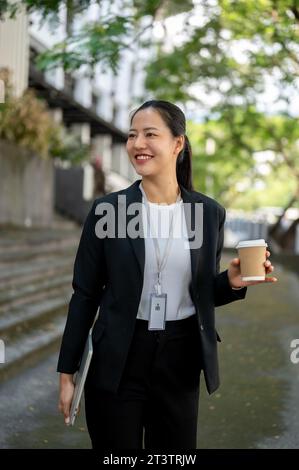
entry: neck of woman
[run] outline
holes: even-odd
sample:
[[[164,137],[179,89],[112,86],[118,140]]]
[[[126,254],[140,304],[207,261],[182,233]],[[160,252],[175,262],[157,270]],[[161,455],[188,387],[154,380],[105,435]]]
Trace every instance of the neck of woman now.
[[[146,195],[148,201],[154,203],[165,203],[169,205],[175,203],[180,192],[180,188],[178,182],[176,178],[161,178],[157,177],[143,176],[142,179],[142,186]]]

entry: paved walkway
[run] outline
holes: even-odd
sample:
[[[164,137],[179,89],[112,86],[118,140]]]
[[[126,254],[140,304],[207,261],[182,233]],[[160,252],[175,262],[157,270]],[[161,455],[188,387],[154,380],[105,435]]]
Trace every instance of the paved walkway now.
[[[38,449],[89,448],[89,439],[83,415],[79,416],[75,428],[69,428],[64,425],[63,418],[59,413],[57,408],[58,398],[58,376],[56,372],[57,354],[54,354],[39,365],[2,385],[0,393],[0,414],[1,418],[0,435],[0,448]]]
[[[221,379],[221,387],[213,395],[208,396],[202,379],[198,433],[198,448],[299,448],[299,410],[298,403],[299,381],[299,365],[292,364],[290,360],[290,343],[292,339],[299,338],[299,279],[293,274],[287,272],[281,267],[275,266],[276,275],[280,279],[276,284],[260,285],[249,288],[247,296],[245,300],[217,308],[217,329],[223,341],[219,344]],[[53,355],[38,366],[3,384],[0,391],[0,448],[90,448],[89,439],[85,424],[83,410],[74,429],[64,426],[62,417],[57,411],[57,380],[56,367],[57,355]],[[223,257],[222,269],[227,267],[228,257]]]
[[[248,288],[246,299],[216,309],[217,315],[217,329],[222,339],[219,344],[221,387],[212,395],[208,397],[203,386],[200,406],[198,436],[198,448],[299,448],[299,409],[298,405],[299,387],[299,364],[293,364],[290,360],[290,344],[292,339],[299,338],[299,277],[275,264],[275,273],[279,280],[274,284],[261,284]],[[226,268],[230,258],[223,256],[222,269]]]

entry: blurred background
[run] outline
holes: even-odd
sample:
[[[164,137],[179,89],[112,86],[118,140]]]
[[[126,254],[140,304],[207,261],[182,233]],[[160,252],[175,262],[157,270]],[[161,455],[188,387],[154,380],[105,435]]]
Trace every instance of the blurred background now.
[[[174,102],[186,113],[188,135],[192,145],[194,189],[219,201],[227,211],[222,269],[226,269],[238,241],[250,238],[263,238],[267,240],[279,283],[249,287],[246,299],[217,309],[222,385],[218,392],[209,397],[202,386],[198,430],[198,448],[299,448],[299,414],[297,403],[299,380],[299,361],[291,361],[291,342],[299,336],[299,281],[299,3],[295,0],[46,0],[5,0],[0,2],[0,448],[90,448],[84,420],[84,408],[75,427],[67,430],[57,410],[58,391],[57,356],[71,294],[72,268],[83,222],[95,198],[127,187],[139,178],[128,159],[125,147],[131,112],[147,99],[162,99]]]

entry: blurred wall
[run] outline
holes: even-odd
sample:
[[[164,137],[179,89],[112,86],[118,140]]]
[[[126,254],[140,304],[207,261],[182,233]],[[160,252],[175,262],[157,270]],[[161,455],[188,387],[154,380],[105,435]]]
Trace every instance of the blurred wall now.
[[[12,143],[0,140],[0,224],[12,224],[24,226],[47,226],[51,224],[53,217],[53,200],[54,174],[53,161],[43,159],[29,151],[21,148]]]

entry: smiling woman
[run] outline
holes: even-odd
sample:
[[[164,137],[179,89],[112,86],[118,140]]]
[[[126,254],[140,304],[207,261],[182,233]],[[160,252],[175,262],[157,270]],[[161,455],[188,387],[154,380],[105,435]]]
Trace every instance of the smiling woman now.
[[[134,113],[131,119],[131,126],[128,137],[127,144],[127,152],[131,162],[137,173],[143,177],[143,185],[149,194],[149,201],[154,202],[159,202],[164,198],[163,202],[170,204],[175,201],[178,190],[178,184],[182,184],[186,188],[192,190],[191,161],[191,148],[188,138],[185,133],[186,129],[185,117],[181,110],[173,104],[171,110],[168,102],[152,100],[145,103]],[[163,182],[163,194],[158,194],[160,182]],[[153,188],[153,180],[158,181]]]
[[[141,178],[125,189],[103,196],[95,201],[84,225],[74,267],[73,294],[70,304],[57,370],[61,373],[59,406],[67,423],[73,395],[73,375],[78,368],[88,332],[99,307],[99,317],[94,328],[93,342],[94,352],[85,387],[85,405],[87,425],[93,448],[102,452],[109,449],[147,449],[166,450],[196,449],[197,444],[199,385],[201,373],[203,369],[208,393],[214,392],[219,386],[217,343],[220,339],[215,328],[215,307],[245,298],[247,284],[242,283],[238,258],[231,261],[229,268],[220,273],[220,262],[224,236],[225,209],[216,201],[192,189],[191,150],[186,133],[184,113],[174,104],[164,101],[151,100],[143,104],[133,113],[126,148],[131,163]],[[125,237],[98,238],[95,228],[102,217],[99,206],[113,205],[116,221]],[[142,228],[141,236],[131,236],[128,228],[135,220],[136,205],[142,208],[136,224]],[[193,246],[192,229],[203,235],[202,244]],[[159,222],[162,218],[165,237],[159,235]],[[174,237],[175,226],[181,227],[180,237]],[[203,209],[203,219],[197,217],[199,207]],[[266,272],[271,272],[272,268],[268,260]],[[125,201],[118,206],[119,197]],[[119,206],[125,211],[122,216]]]

